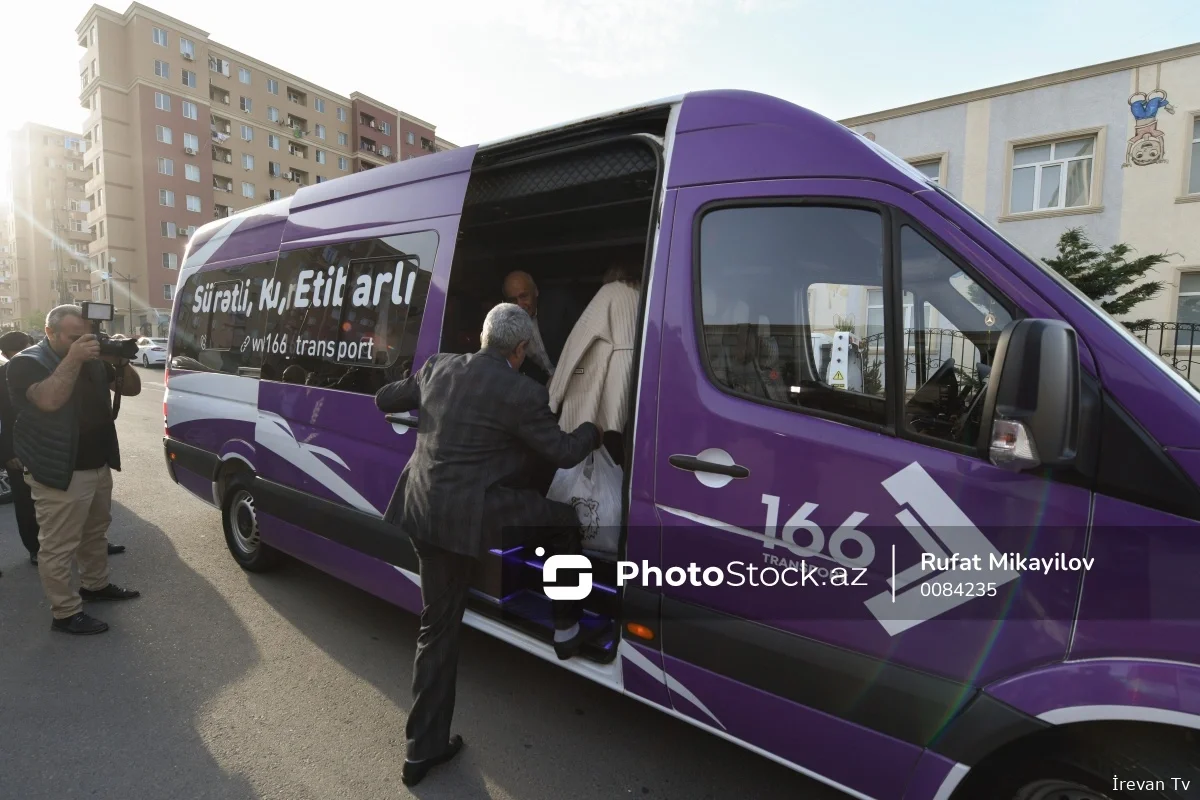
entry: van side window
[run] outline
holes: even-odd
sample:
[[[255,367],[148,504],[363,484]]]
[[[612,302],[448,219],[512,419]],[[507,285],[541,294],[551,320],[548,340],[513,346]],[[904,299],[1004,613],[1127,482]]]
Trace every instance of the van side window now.
[[[263,379],[369,394],[406,375],[412,366],[438,244],[436,231],[421,232],[281,253],[275,279],[280,291],[279,312],[272,316],[262,374]]]
[[[887,424],[882,292],[884,270],[883,219],[878,212],[861,208],[777,205],[715,209],[705,214],[700,223],[699,272],[704,353],[711,378],[727,391],[763,402],[807,409],[881,426]],[[878,340],[867,361],[867,348],[871,339]]]
[[[904,355],[907,370],[904,403],[904,423],[907,431],[971,447],[977,440],[984,393],[992,359],[1001,332],[1012,320],[1010,313],[996,299],[914,228],[903,224],[899,235],[901,282],[905,294]],[[913,316],[909,308],[920,307],[923,313]]]
[[[266,312],[261,306],[261,293],[272,277],[275,269],[274,260],[195,273],[187,279],[182,290],[171,353],[173,368],[220,372],[255,377],[261,355],[261,348],[253,346],[263,338]]]

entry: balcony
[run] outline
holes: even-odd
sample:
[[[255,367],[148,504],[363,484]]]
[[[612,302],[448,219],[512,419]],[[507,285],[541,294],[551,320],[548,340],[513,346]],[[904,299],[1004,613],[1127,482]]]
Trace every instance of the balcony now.
[[[309,174],[301,170],[293,169],[284,173],[283,177],[302,186],[307,186],[309,183]]]
[[[222,142],[226,141],[230,138],[232,129],[230,120],[214,115],[210,115],[210,122],[211,138],[217,142]]]
[[[360,112],[359,120],[359,124],[374,129],[379,129],[379,125],[376,119],[372,116],[368,114]]]
[[[225,205],[215,204],[213,214],[214,218],[222,218],[229,217],[232,212],[232,207]]]
[[[233,191],[234,184],[232,179],[226,177],[214,175],[213,180],[213,187],[215,191],[230,193],[234,192]]]
[[[377,144],[374,140],[361,136],[358,150],[373,154],[378,154],[379,150]]]
[[[308,159],[308,148],[302,145],[296,144],[289,144],[288,150],[291,155],[300,159]]]
[[[233,162],[233,154],[230,149],[216,145],[212,145],[212,160],[219,163],[232,164]]]
[[[230,92],[210,84],[210,101],[215,104],[219,104],[230,105]]]
[[[432,153],[437,152],[437,150],[435,142],[425,137],[421,137],[421,148],[427,151]]]
[[[306,93],[288,87],[287,92],[287,99],[291,102],[301,106],[307,106],[307,97]]]
[[[299,117],[295,115],[288,114],[286,118],[280,121],[282,126],[292,129],[292,137],[298,139],[308,134],[308,121],[304,118]]]

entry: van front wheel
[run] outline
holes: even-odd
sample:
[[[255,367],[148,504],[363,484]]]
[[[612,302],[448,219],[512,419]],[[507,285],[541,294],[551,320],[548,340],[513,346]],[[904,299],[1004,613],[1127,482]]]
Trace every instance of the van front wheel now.
[[[253,572],[262,572],[270,570],[277,566],[280,560],[280,552],[262,543],[259,530],[254,498],[250,490],[242,486],[233,486],[227,494],[223,504],[223,524],[227,545],[234,558],[243,569]]]

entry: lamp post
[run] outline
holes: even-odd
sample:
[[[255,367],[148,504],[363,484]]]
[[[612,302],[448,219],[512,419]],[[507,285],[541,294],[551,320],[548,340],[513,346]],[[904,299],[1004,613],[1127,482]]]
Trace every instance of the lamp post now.
[[[119,272],[112,267],[116,262],[116,257],[110,257],[108,263],[109,269],[105,274],[109,282],[109,288],[110,297],[112,294],[112,285],[113,275],[127,282],[128,312],[127,324],[128,326],[128,335],[133,336],[132,299],[132,283],[134,279]]]

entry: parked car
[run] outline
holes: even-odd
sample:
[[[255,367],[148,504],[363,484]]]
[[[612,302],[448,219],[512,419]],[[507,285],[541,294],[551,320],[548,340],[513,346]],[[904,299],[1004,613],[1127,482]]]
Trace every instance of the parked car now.
[[[137,359],[143,366],[148,367],[162,364],[165,368],[167,353],[167,338],[140,337],[137,341],[139,349]]]

